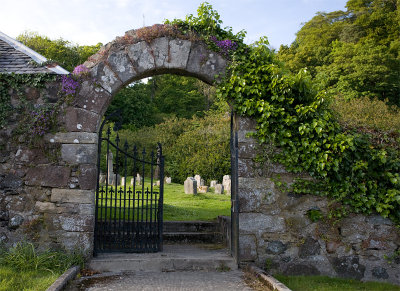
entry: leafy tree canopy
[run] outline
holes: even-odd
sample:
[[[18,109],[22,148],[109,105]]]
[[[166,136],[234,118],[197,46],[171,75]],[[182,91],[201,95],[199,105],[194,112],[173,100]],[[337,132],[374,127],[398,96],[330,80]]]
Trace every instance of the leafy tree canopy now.
[[[397,0],[349,0],[346,6],[347,10],[327,13],[319,13],[304,25],[297,34],[296,40],[289,46],[281,46],[277,57],[285,63],[288,69],[295,73],[303,68],[307,68],[320,86],[321,89],[326,89],[335,94],[339,94],[347,98],[351,98],[363,96],[376,97],[382,100],[388,99],[389,103],[400,106],[400,41],[398,37],[400,30],[400,15]]]

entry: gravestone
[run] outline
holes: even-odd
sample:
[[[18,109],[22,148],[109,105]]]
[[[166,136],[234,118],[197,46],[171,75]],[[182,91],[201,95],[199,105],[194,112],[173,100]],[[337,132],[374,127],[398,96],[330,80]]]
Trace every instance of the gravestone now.
[[[108,185],[115,185],[115,175],[113,171],[113,155],[111,151],[109,151],[106,156],[107,162],[108,171],[107,173]]]
[[[195,179],[197,183],[197,187],[201,186],[201,176],[199,175],[195,175],[194,178]]]
[[[166,177],[165,180],[166,184],[171,184],[172,180],[171,181],[171,177]]]
[[[231,177],[230,175],[227,175],[223,176],[223,181],[222,183],[224,187],[224,191],[225,189],[227,192],[227,194],[231,194]]]
[[[104,184],[106,179],[106,175],[104,174],[100,174],[99,178],[99,182],[100,184]]]
[[[121,179],[120,186],[123,187],[125,186],[125,177],[122,177]]]
[[[141,175],[138,173],[137,172],[136,179],[136,184],[140,185],[141,183]]]
[[[223,194],[224,192],[224,186],[221,184],[216,184],[214,190],[215,194]]]
[[[188,177],[184,182],[184,186],[185,194],[197,194],[197,183],[196,179],[192,178],[193,177]]]
[[[133,188],[134,181],[134,178],[131,178],[130,184]]]
[[[212,180],[210,183],[210,187],[213,188],[211,187],[216,187],[214,186],[218,183],[217,180]]]
[[[207,193],[208,191],[208,186],[199,186],[198,188],[198,192],[201,193]]]

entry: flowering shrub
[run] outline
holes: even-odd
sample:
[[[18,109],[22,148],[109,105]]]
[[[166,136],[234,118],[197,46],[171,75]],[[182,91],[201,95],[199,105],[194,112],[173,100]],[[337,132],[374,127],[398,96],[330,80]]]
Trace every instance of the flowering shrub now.
[[[89,69],[85,66],[82,64],[77,66],[76,66],[73,71],[72,74],[75,76],[79,77],[83,75],[85,75],[89,73]]]
[[[73,95],[75,94],[77,89],[79,86],[79,82],[75,80],[73,76],[71,75],[63,75],[61,81],[62,81],[61,90],[65,95]]]
[[[210,36],[210,38],[209,39],[218,47],[220,51],[224,56],[228,57],[232,51],[234,51],[238,48],[238,44],[236,42],[229,39],[222,40],[218,40],[216,36]]]
[[[50,130],[54,120],[54,113],[55,113],[54,109],[45,108],[41,107],[40,109],[34,110],[30,112],[30,117],[32,121],[31,130],[32,135],[41,137],[43,136]]]

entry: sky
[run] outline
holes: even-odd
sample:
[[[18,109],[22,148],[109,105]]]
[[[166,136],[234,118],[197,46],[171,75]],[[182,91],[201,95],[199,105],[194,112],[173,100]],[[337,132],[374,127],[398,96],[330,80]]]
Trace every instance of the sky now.
[[[46,0],[1,0],[0,31],[14,38],[25,31],[32,31],[56,39],[61,38],[80,45],[93,45],[99,42],[105,44],[122,35],[129,30],[160,23],[166,19],[183,18],[190,13],[196,15],[198,6],[205,1],[183,0]],[[319,11],[328,12],[345,9],[346,0],[209,0],[209,2],[220,15],[224,26],[231,26],[235,33],[241,30],[247,31],[246,43],[251,43],[266,35],[272,48],[279,49],[281,44],[289,45],[294,41],[296,32],[301,28],[302,23],[307,22]]]

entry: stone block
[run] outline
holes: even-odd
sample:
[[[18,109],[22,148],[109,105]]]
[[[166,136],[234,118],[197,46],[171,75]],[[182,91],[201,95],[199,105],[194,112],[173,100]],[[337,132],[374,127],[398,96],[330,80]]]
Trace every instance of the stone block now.
[[[95,199],[95,195],[94,191],[87,190],[69,189],[60,189],[54,188],[53,190],[52,188],[51,198],[51,202],[64,203],[90,204],[94,204]]]
[[[15,190],[21,187],[22,187],[23,183],[22,179],[19,177],[13,174],[7,174],[1,182],[0,185],[0,189],[9,190]]]
[[[280,241],[269,241],[266,250],[267,255],[268,254],[272,254],[276,255],[281,254],[285,252],[287,248],[287,245]]]
[[[190,51],[191,46],[191,42],[187,40],[175,39],[170,39],[169,42],[169,57],[164,65],[168,68],[176,69],[180,69],[184,70],[186,68]]]
[[[61,231],[57,236],[58,241],[66,250],[73,251],[78,249],[82,251],[83,253],[87,255],[91,255],[92,248],[93,244],[93,233],[91,232],[71,232]]]
[[[15,215],[10,218],[9,223],[8,225],[9,229],[14,230],[21,226],[24,220],[24,218],[20,215]]]
[[[261,235],[261,234],[266,232],[275,233],[279,233],[284,232],[286,228],[285,225],[284,219],[283,217],[268,215],[260,213],[239,213],[239,232],[245,234],[257,234]]]
[[[44,167],[37,167],[28,169],[25,180],[25,184],[31,186],[59,187],[66,187],[68,183],[71,171],[69,167],[55,166],[48,166]]]
[[[152,54],[151,49],[148,44],[144,41],[142,41],[132,45],[127,49],[128,55],[132,61],[135,66],[138,73],[140,74],[155,68],[155,63],[154,54]]]
[[[89,81],[84,81],[81,86],[75,98],[75,103],[77,107],[90,111],[94,112],[102,116],[105,112],[111,100],[111,94],[101,87]]]
[[[120,89],[123,85],[121,81],[118,78],[115,72],[112,71],[110,67],[106,66],[104,62],[100,62],[92,68],[91,67],[90,72],[93,77],[98,83],[101,86],[107,91],[112,94]]]
[[[227,61],[220,55],[215,52],[206,49],[207,45],[202,42],[192,42],[192,45],[186,69],[188,72],[193,74],[205,82],[209,84],[213,84],[215,80],[216,75],[220,74],[223,75],[225,71],[227,65]]]
[[[257,131],[245,130],[239,130],[237,133],[238,139],[238,143],[247,143],[256,144],[257,142],[255,138],[251,136],[248,136],[252,133],[254,133]]]
[[[265,205],[269,205],[275,203],[278,198],[278,195],[274,186],[274,184],[270,179],[266,178],[245,178],[239,177],[238,181],[239,187],[239,192],[238,190],[239,198],[239,202],[240,208],[242,212],[250,212],[259,211],[260,207]]]
[[[374,267],[372,270],[372,274],[375,278],[380,279],[388,279],[389,277],[389,276],[386,269],[382,267]]]
[[[150,48],[154,56],[155,64],[157,68],[165,68],[169,58],[169,41],[167,37],[161,37],[153,40],[150,45]]]
[[[332,260],[332,265],[338,276],[344,278],[351,278],[355,279],[360,280],[364,277],[365,267],[366,266],[361,265],[359,261],[359,257],[357,256],[348,256],[350,257],[334,258]]]
[[[124,50],[119,51],[110,53],[107,60],[109,64],[113,71],[117,74],[119,78],[124,84],[127,83],[135,77],[136,77],[137,73],[129,58],[127,54]]]
[[[256,158],[257,154],[257,145],[256,143],[248,142],[244,143],[242,142],[238,144],[238,156],[240,160],[241,158],[248,159],[252,159]]]
[[[97,161],[97,145],[93,144],[62,144],[61,151],[61,156],[62,160],[68,163],[73,164],[95,164]]]
[[[25,149],[27,148],[22,149],[20,148],[15,155],[15,159],[16,163],[21,164],[28,164],[33,163],[36,165],[41,164],[45,164],[49,163],[49,160],[45,153],[42,149]]]
[[[218,182],[217,180],[213,180],[210,182],[210,186],[211,188],[216,187],[214,186],[219,183]]]
[[[184,182],[184,188],[185,194],[197,194],[197,182],[194,178],[188,177]]]
[[[240,116],[236,115],[235,117],[235,121],[237,125],[237,130],[244,131],[242,130],[249,131],[255,131],[255,129],[257,125],[257,121],[253,118]]]
[[[65,110],[65,114],[62,118],[66,130],[70,132],[97,132],[97,128],[101,118],[99,114],[84,109],[78,108],[69,107]]]
[[[249,178],[253,178],[258,176],[256,171],[255,164],[251,159],[239,159],[238,162],[238,177]]]
[[[80,165],[79,168],[79,183],[80,189],[89,190],[95,190],[97,181],[97,167],[94,165]],[[105,176],[104,179],[105,181]]]
[[[43,202],[37,201],[35,204],[35,210],[41,213],[57,213],[58,211],[57,207],[54,203],[50,202]]]
[[[242,262],[243,261],[253,261],[257,260],[258,255],[257,254],[257,248],[256,239],[254,236],[250,235],[241,235],[239,241],[239,249],[240,253],[239,256]]]
[[[94,216],[92,215],[68,215],[62,214],[64,215],[60,215],[55,218],[58,221],[54,221],[55,225],[59,224],[61,228],[62,229],[66,231],[73,232],[86,232],[93,231],[94,225]]]
[[[307,237],[305,241],[299,248],[299,257],[301,258],[305,258],[311,256],[320,254],[320,248],[321,248],[318,241],[310,237]]]
[[[60,133],[52,134],[48,134],[45,136],[45,140],[51,143],[73,144],[97,144],[98,138],[98,134],[93,132],[58,132]]]

